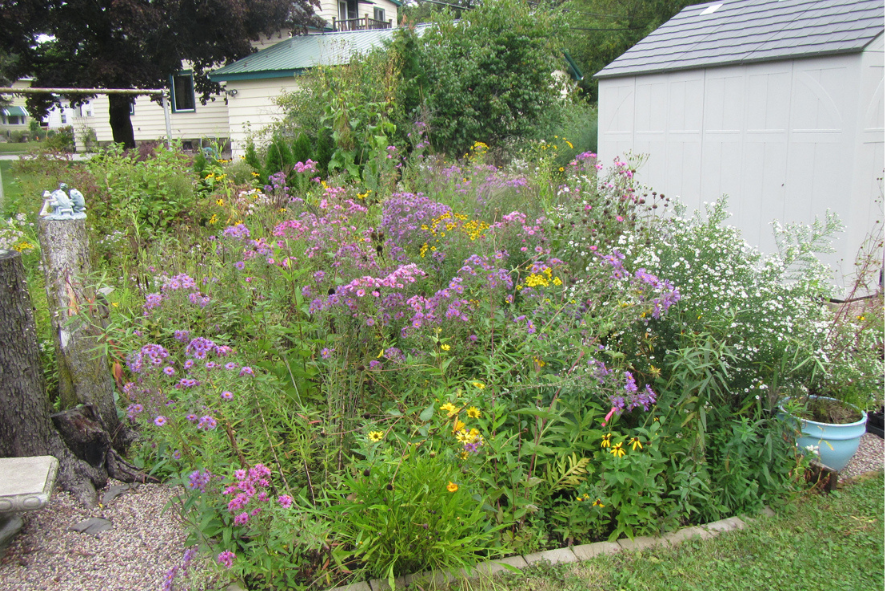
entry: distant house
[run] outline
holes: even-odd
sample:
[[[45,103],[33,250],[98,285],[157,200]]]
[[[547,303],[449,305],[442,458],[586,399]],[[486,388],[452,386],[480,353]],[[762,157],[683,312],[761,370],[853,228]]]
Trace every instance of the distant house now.
[[[281,93],[295,91],[298,86],[297,76],[310,68],[320,65],[339,65],[348,63],[353,55],[381,46],[384,41],[393,38],[393,29],[371,29],[292,37],[213,72],[209,77],[214,81],[224,84],[228,99],[227,103],[229,127],[233,154],[238,155],[244,152],[249,135],[272,123],[283,114],[274,101]],[[419,25],[415,28],[421,33],[429,25]]]
[[[678,196],[693,209],[726,193],[730,196],[731,223],[740,229],[747,241],[769,252],[775,248],[769,221],[808,223],[828,209],[837,212],[847,227],[829,261],[838,273],[850,271],[862,236],[883,221],[882,208],[874,200],[883,194],[884,148],[884,4],[882,0],[722,0],[688,7],[595,75],[599,82],[599,153],[604,162],[629,151],[650,155],[640,174],[642,182],[667,195]]]
[[[306,53],[319,56],[333,46],[321,39],[329,37],[345,41],[341,47],[368,48],[368,40],[382,38],[377,34],[397,27],[398,8],[403,4],[398,0],[321,0],[317,14],[326,20],[327,27],[321,31],[312,31],[307,35],[290,38],[288,33],[264,37],[252,45],[260,51],[218,71],[225,71],[241,63],[262,63],[271,48],[276,59],[299,64],[296,68],[269,70],[253,79],[243,70],[236,84],[202,106],[194,93],[193,74],[186,68],[169,78],[172,136],[192,147],[204,139],[231,139],[235,154],[243,154],[247,132],[259,130],[279,116],[274,100],[282,92],[294,90],[296,84],[294,76],[305,68],[318,65],[304,59]],[[167,135],[162,107],[145,96],[137,98],[132,108],[131,119],[136,142],[161,139]],[[85,114],[76,113],[75,130],[85,126],[94,129],[99,143],[110,143],[113,138],[109,120],[107,96],[100,95],[91,101],[92,109]],[[300,56],[293,61],[283,57],[284,48],[292,46]],[[229,79],[211,74],[210,79],[224,83]],[[343,56],[348,52],[339,49],[336,55]]]
[[[16,141],[24,134],[29,133],[29,127],[31,119],[25,107],[25,97],[22,95],[7,95],[6,99],[11,99],[8,105],[4,106],[0,106],[0,134],[6,140]],[[13,83],[12,88],[27,88],[30,84],[30,79],[23,79]]]

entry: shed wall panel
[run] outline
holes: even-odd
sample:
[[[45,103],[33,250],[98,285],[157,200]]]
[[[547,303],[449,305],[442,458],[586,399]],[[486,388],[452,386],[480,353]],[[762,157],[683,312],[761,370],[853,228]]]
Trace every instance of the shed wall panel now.
[[[877,177],[883,177],[883,40],[882,35],[863,53],[600,80],[599,131],[599,154],[605,165],[628,148],[650,155],[640,171],[639,181],[657,191],[678,196],[692,209],[725,193],[730,196],[731,223],[738,227],[747,241],[769,253],[775,250],[771,221],[809,223],[829,209],[837,212],[848,228],[836,243],[838,253],[823,257],[836,269],[847,266],[840,259],[851,260],[863,234],[884,216],[873,200],[883,189]],[[633,121],[625,118],[633,111]]]
[[[283,93],[295,91],[299,87],[296,77],[273,79],[233,81],[227,83],[228,91],[237,90],[237,95],[229,99],[228,109],[232,154],[236,157],[244,154],[248,139],[253,135],[257,145],[262,145],[266,138],[261,135],[262,129],[279,121],[283,115],[283,110],[275,104],[275,99]]]

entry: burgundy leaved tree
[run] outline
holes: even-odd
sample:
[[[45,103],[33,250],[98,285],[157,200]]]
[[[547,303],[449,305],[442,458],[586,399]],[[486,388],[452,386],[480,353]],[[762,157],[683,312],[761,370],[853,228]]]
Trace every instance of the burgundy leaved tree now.
[[[9,73],[16,77],[33,76],[32,87],[101,88],[167,88],[171,76],[182,70],[184,59],[194,76],[195,91],[204,104],[220,87],[208,79],[207,72],[214,67],[242,58],[252,51],[250,40],[258,39],[259,35],[284,30],[300,33],[323,22],[312,11],[320,3],[315,0],[0,0],[0,20],[3,24],[3,33],[0,37],[0,50],[17,57]],[[131,96],[110,95],[110,120],[114,141],[134,148],[134,136],[130,116]],[[42,117],[58,99],[48,94],[29,95],[28,106],[33,115]],[[90,98],[82,94],[63,97],[75,102]]]

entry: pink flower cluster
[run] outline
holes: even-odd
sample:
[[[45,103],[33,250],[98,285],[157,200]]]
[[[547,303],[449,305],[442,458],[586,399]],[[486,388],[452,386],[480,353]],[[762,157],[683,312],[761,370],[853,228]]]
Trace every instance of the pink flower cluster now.
[[[247,471],[242,469],[235,471],[234,476],[237,482],[227,487],[223,491],[225,495],[234,497],[228,502],[228,511],[235,515],[234,524],[240,526],[246,525],[252,517],[257,516],[264,509],[258,504],[269,502],[271,498],[266,490],[271,486],[270,480],[271,472],[269,468],[259,463]],[[293,499],[288,495],[280,495],[277,500],[281,507],[288,508],[292,507]],[[253,507],[250,511],[246,510],[254,498]]]

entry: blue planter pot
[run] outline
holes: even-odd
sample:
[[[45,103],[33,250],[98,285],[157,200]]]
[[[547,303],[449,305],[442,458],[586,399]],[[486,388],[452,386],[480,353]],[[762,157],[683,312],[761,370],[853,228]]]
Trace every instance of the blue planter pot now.
[[[861,410],[862,417],[859,421],[849,424],[837,424],[823,423],[800,418],[787,414],[782,407],[779,407],[784,416],[788,416],[795,422],[802,433],[797,439],[797,446],[802,449],[811,446],[817,446],[821,463],[837,471],[842,470],[849,462],[857,450],[862,436],[866,431],[867,414]],[[820,397],[825,399],[836,400],[828,397]]]

